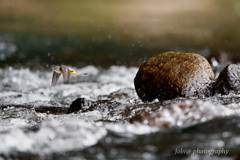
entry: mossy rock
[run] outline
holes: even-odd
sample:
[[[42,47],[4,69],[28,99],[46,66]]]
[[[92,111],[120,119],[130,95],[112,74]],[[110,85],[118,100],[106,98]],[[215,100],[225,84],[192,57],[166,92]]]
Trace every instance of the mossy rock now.
[[[161,54],[153,56],[140,66],[139,70],[134,80],[135,88],[138,95],[144,102],[149,102],[155,99],[163,100],[172,99],[176,97],[204,96],[211,96],[214,92],[215,76],[210,65],[206,59],[200,55],[194,53],[172,52],[166,52]]]

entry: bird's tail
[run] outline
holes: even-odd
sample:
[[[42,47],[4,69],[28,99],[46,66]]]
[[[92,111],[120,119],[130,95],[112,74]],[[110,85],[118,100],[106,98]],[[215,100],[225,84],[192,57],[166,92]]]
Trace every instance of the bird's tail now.
[[[86,76],[90,74],[87,73],[83,73],[85,74],[78,74],[76,75]]]

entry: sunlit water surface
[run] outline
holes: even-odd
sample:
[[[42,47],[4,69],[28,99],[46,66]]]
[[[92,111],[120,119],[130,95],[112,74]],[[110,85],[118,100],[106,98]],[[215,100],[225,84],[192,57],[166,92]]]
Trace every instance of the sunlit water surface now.
[[[240,110],[240,95],[232,94],[225,96],[217,95],[210,97],[176,98],[172,100],[167,100],[160,103],[156,101],[149,103],[143,103],[137,96],[134,87],[133,80],[137,72],[138,68],[134,67],[128,68],[124,66],[112,66],[108,69],[104,70],[91,66],[87,66],[83,68],[71,68],[80,73],[89,73],[89,76],[82,76],[72,75],[70,79],[70,84],[64,86],[62,76],[55,87],[50,87],[51,83],[52,71],[31,70],[27,68],[16,69],[9,67],[0,70],[0,102],[1,106],[0,111],[0,159],[8,158],[21,159],[30,159],[34,158],[43,159],[64,159],[68,158],[77,159],[120,159],[124,158],[129,159],[201,159],[234,159],[239,152],[240,144],[240,120],[239,116]],[[135,122],[130,124],[129,120],[135,115],[146,112],[150,113],[161,109],[161,117],[158,122],[158,127],[154,126],[149,126],[144,123]],[[83,98],[87,101],[86,105],[96,102],[98,106],[91,110],[80,111],[76,113],[67,114],[67,111],[72,102],[78,98]],[[222,154],[193,154],[193,151],[198,149],[215,150],[222,149],[230,151],[226,155]],[[106,100],[111,103],[114,102],[113,107],[106,107],[98,100]],[[179,107],[182,103],[186,105],[198,104],[190,110]],[[179,149],[190,149],[191,152],[187,154],[176,152]],[[169,104],[173,104],[169,107],[164,107]]]

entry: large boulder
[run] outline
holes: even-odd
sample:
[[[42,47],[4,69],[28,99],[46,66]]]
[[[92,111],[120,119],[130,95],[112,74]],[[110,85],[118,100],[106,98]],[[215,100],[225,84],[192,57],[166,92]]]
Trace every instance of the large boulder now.
[[[229,92],[239,93],[240,91],[240,68],[235,64],[229,64],[229,65],[225,67],[218,77],[216,81],[216,90],[217,92],[222,94],[225,95],[229,94]]]
[[[166,52],[161,54],[153,56],[140,66],[139,70],[134,80],[135,88],[138,95],[144,102],[148,101],[152,101],[155,99],[164,100],[171,99],[176,97],[205,96],[211,96],[214,92],[215,76],[210,65],[206,59],[200,55],[194,53],[172,52]]]

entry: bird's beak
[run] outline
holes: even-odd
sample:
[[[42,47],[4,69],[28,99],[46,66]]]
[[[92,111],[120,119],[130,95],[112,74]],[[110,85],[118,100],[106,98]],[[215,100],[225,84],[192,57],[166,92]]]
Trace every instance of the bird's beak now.
[[[79,73],[72,71],[74,72],[69,72],[72,74],[77,74]]]

